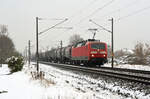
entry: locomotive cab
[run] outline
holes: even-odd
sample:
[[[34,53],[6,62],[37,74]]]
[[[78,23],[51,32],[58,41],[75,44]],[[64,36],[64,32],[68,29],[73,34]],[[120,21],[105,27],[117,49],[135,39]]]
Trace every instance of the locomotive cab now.
[[[89,58],[90,62],[94,63],[92,64],[101,65],[107,62],[107,47],[106,43],[95,41],[97,42],[91,42],[89,43],[90,49],[90,56],[89,54],[90,58],[89,56],[90,60]]]

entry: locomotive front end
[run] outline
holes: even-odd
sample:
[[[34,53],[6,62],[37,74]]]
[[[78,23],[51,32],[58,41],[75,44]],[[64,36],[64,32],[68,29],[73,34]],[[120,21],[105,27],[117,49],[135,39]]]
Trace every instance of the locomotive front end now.
[[[90,61],[95,64],[100,65],[101,65],[107,62],[107,44],[106,43],[98,42],[94,42],[90,43]]]

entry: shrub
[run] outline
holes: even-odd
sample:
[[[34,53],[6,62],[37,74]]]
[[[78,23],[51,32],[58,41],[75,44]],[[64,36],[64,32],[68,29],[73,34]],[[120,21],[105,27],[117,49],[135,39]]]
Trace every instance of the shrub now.
[[[145,44],[138,42],[135,46],[134,51],[133,49],[135,58],[133,61],[133,64],[146,65],[150,64],[149,63],[148,57],[150,56],[150,46],[149,45],[145,43]]]
[[[18,57],[13,56],[7,59],[8,67],[10,68],[10,72],[13,73],[19,71],[21,71],[23,67],[24,63],[23,61],[23,57],[20,56]]]

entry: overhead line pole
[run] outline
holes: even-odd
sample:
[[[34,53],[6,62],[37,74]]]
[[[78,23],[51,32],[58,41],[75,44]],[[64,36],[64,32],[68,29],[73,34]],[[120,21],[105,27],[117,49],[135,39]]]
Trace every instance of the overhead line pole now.
[[[61,61],[62,63],[62,46],[63,44],[61,39],[60,44],[61,48],[60,49]]]
[[[43,33],[46,32],[51,29],[56,27],[56,26],[61,24],[68,20],[67,18],[60,22],[47,29],[43,30],[45,31],[39,32],[38,29],[38,20],[42,20],[42,18],[40,18],[36,17],[36,57],[37,69],[37,73],[39,73],[39,54],[38,49],[39,51],[38,46],[38,36]]]
[[[111,51],[112,61],[111,65],[113,69],[114,65],[114,43],[113,30],[114,26],[113,28],[114,24],[114,19],[112,18],[109,20],[113,23],[111,23],[112,27],[111,26],[111,31],[98,24],[97,23],[90,19],[89,21],[100,27],[104,30],[110,33],[111,33],[111,44],[112,48]]]
[[[25,51],[26,63],[27,63],[28,52],[26,51],[28,50],[26,45],[25,50]]]
[[[31,54],[30,47],[31,49],[30,41],[29,39],[28,46],[28,59],[29,57],[28,61],[29,67],[30,65],[31,58]]]
[[[112,29],[111,27],[112,31],[111,29],[112,36],[111,34],[112,38],[112,42],[111,40],[112,44],[112,69],[114,66],[114,41],[113,32],[113,28],[114,22],[113,17],[110,21],[112,22]]]
[[[36,57],[37,69],[37,74],[39,71],[39,59],[38,46],[38,17],[36,17]]]
[[[25,64],[27,59],[26,58],[27,55],[26,54],[26,45],[24,51],[25,62]]]

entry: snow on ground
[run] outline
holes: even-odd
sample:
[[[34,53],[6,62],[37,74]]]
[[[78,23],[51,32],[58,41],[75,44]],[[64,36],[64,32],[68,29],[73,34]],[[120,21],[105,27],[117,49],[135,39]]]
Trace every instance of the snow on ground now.
[[[69,82],[76,80],[77,79],[72,79],[69,77],[64,76],[65,78],[59,75],[62,71],[56,71],[56,69],[52,67],[50,67],[45,69],[49,72],[53,71],[51,76],[46,75],[47,77],[45,78],[49,79],[48,78],[52,80],[53,83],[46,87],[42,85],[40,80],[33,80],[29,74],[28,70],[25,68],[23,71],[11,74],[12,75],[7,75],[9,74],[9,70],[7,67],[7,65],[2,65],[4,66],[0,67],[0,92],[5,92],[0,94],[0,99],[120,99],[122,97],[115,94],[107,93],[107,91],[103,91],[99,92],[99,97],[97,98],[97,97],[94,92],[90,91],[83,92],[77,89],[66,82],[66,78]],[[47,67],[49,66],[44,65],[39,65],[42,67]],[[31,67],[30,70],[32,71]],[[56,72],[60,72],[60,73],[58,73]],[[72,75],[71,73],[70,75]]]
[[[95,76],[90,74],[89,75],[85,74],[85,76],[81,71],[81,73],[79,72],[69,71],[57,69],[53,67],[41,64],[41,70],[46,72],[45,73],[48,75],[47,80],[48,78],[48,77],[53,78],[58,82],[65,83],[62,81],[65,81],[69,84],[77,89],[81,90],[80,91],[93,93],[94,96],[95,94],[96,99],[102,98],[103,99],[122,99],[126,98],[141,99],[148,99],[150,98],[150,94],[145,95],[144,91],[137,90],[135,90],[139,88],[138,87],[142,89],[138,84],[125,82],[123,81],[120,82],[117,80],[119,79],[113,79],[109,77],[105,77],[105,79],[99,76],[94,79],[94,78],[90,76]],[[134,84],[136,86],[131,86]],[[147,86],[144,86],[144,88],[146,87],[147,89]],[[128,86],[128,85],[130,85],[129,89]],[[120,83],[118,85],[118,81]],[[127,87],[126,84],[123,83],[127,83]],[[120,86],[120,85],[121,84],[123,86]],[[120,95],[121,93],[122,95],[122,96]],[[61,81],[59,81],[60,79]],[[149,93],[149,90],[148,91]]]
[[[29,76],[25,74],[22,72],[18,72],[16,73],[15,73],[11,75],[1,75],[0,78],[0,91],[6,91],[6,93],[4,93],[0,94],[0,99],[43,99],[41,98],[45,95],[42,95],[43,91],[46,91],[42,88],[40,88],[40,85],[39,87],[38,82],[30,82],[30,80]],[[1,72],[2,70],[7,71],[9,70],[6,67],[8,66],[2,66],[5,68],[0,68]]]
[[[124,99],[124,97],[115,93],[110,92],[107,90],[103,90],[103,89],[98,87],[98,83],[104,83],[100,81],[102,80],[98,80],[100,79],[95,80],[88,76],[78,73],[76,73],[72,71],[60,70],[62,69],[54,68],[54,67],[42,64],[40,64],[40,70],[45,72],[46,75],[45,75],[47,79],[52,79],[56,81],[54,82],[58,82],[56,83],[60,85],[58,86],[64,86],[65,82],[66,83],[79,91],[83,93],[86,93],[88,95],[93,96],[89,98],[89,96],[86,98],[84,99]],[[78,99],[82,99],[84,98],[80,98]],[[78,97],[74,98],[77,99],[77,98]]]
[[[6,64],[3,64],[2,68],[1,66],[0,69],[0,76],[5,75],[10,73],[8,68]]]
[[[124,89],[117,85],[112,84],[106,82],[99,78],[94,79],[87,75],[80,74],[79,72],[68,71],[59,69],[51,66],[40,64],[40,70],[45,72],[45,78],[49,81],[47,85],[47,83],[43,83],[43,80],[39,80],[31,78],[31,70],[33,73],[36,69],[34,65],[30,66],[30,68],[29,69],[27,65],[25,65],[23,70],[19,72],[8,75],[9,74],[9,70],[7,66],[8,65],[3,65],[0,69],[0,99],[136,99],[149,99],[150,95],[149,94],[145,96],[144,94],[139,91],[133,91],[128,89]],[[129,94],[127,97],[118,94],[117,91]]]
[[[3,65],[2,69],[1,67],[0,70],[0,92],[6,92],[0,94],[0,99],[92,99],[92,96],[90,94],[86,93],[81,93],[71,87],[66,85],[64,86],[59,86],[59,83],[57,86],[57,83],[53,85],[53,84],[48,87],[45,88],[40,82],[42,81],[38,80],[34,80],[29,75],[24,73],[24,71],[19,72],[11,74],[12,75],[6,75],[10,72],[7,71],[9,71],[6,65]]]
[[[115,63],[114,67],[117,68],[125,68],[130,69],[143,70],[150,71],[150,66],[146,65],[134,65],[126,64],[122,64],[116,65]],[[111,67],[111,63],[107,63],[109,64],[104,64],[104,67]]]

